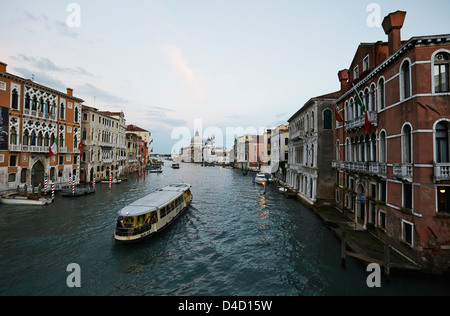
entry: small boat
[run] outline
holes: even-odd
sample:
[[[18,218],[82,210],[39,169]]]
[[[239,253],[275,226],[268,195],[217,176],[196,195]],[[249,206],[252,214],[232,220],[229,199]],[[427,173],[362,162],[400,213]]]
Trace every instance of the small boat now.
[[[63,190],[61,194],[66,197],[76,197],[85,195],[93,193],[95,193],[95,188],[75,188],[73,191],[71,188],[67,188]]]
[[[172,166],[173,169],[179,169],[180,167],[179,163],[173,163]]]
[[[254,181],[255,183],[265,185],[268,181],[265,175],[266,174],[257,174]]]
[[[162,188],[136,201],[121,209],[118,214],[114,236],[115,240],[121,242],[136,242],[154,235],[160,232],[174,222],[190,204],[193,198],[189,184],[180,183],[178,184],[172,184]]]
[[[38,205],[36,206],[49,204],[53,202],[53,199],[49,197],[43,196],[39,196],[36,194],[26,194],[10,193],[5,195],[0,198],[0,202],[4,204],[13,205]]]
[[[162,171],[163,171],[161,166],[154,167],[152,166],[149,172],[152,173],[162,173]]]
[[[288,189],[285,187],[279,187],[278,189],[280,193],[287,193]]]
[[[112,185],[113,184],[117,184],[122,182],[121,181],[120,179],[115,179],[117,178],[111,180]],[[111,182],[108,180],[104,180],[100,182],[103,183],[109,184]]]

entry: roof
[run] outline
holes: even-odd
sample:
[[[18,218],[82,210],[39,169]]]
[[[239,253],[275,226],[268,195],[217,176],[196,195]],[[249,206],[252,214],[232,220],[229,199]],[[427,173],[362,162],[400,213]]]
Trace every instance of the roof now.
[[[126,131],[144,132],[150,132],[146,130],[135,125],[127,125],[126,127]]]
[[[319,96],[313,97],[306,102],[298,111],[287,120],[289,122],[301,112],[305,109],[306,109],[307,105],[312,102],[322,100],[333,100],[333,101],[337,99],[341,96],[341,92],[340,91],[337,91],[330,93]]]
[[[119,216],[137,216],[146,214],[155,211],[160,207],[163,206],[169,202],[182,195],[186,190],[190,188],[189,184],[178,183],[180,184],[172,184],[147,195],[142,198],[137,200],[125,207],[121,209],[118,213]]]

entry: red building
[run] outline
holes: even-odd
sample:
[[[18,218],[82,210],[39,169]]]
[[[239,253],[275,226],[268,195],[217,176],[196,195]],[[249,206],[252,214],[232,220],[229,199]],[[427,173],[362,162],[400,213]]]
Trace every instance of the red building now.
[[[336,190],[336,208],[354,215],[355,220],[375,232],[378,236],[425,268],[436,270],[449,270],[450,266],[450,97],[449,77],[450,53],[450,34],[414,37],[402,42],[400,33],[407,12],[398,11],[388,15],[382,23],[388,42],[363,43],[359,45],[349,69],[342,70],[338,74],[341,85],[341,95],[336,102],[338,112],[344,121],[336,121],[334,137],[335,148]],[[358,99],[363,100],[363,106],[358,104]]]

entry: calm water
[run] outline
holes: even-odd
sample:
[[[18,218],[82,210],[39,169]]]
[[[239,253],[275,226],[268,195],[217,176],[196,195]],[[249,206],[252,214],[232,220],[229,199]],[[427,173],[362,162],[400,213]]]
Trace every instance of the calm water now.
[[[382,278],[382,288],[374,289],[366,287],[367,274],[365,267],[352,258],[347,258],[347,269],[340,267],[340,243],[331,231],[324,226],[317,216],[296,200],[288,199],[277,193],[275,186],[268,186],[265,196],[261,186],[252,184],[250,175],[245,177],[237,170],[208,167],[182,163],[179,170],[170,169],[170,162],[166,162],[163,174],[147,174],[146,179],[133,177],[109,190],[107,184],[97,184],[96,194],[75,198],[68,198],[57,195],[55,203],[41,207],[0,206],[0,295],[243,295],[450,295],[449,281],[440,277],[403,275],[393,270],[389,284]],[[168,229],[158,236],[138,244],[126,245],[116,243],[112,238],[117,210],[139,198],[175,181],[191,183],[194,197],[191,207]],[[69,288],[65,282],[69,274],[66,270],[69,263],[78,263],[81,268],[81,288]]]

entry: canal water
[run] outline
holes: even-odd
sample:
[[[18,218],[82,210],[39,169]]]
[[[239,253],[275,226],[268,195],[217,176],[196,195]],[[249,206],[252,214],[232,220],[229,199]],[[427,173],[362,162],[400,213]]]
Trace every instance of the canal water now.
[[[288,199],[278,193],[275,185],[267,185],[265,194],[262,186],[252,184],[251,175],[245,176],[238,170],[181,163],[180,169],[172,169],[167,161],[162,174],[147,174],[145,178],[134,175],[109,190],[107,184],[97,184],[96,194],[75,198],[67,198],[57,194],[53,204],[39,207],[0,205],[0,295],[186,295],[190,296],[261,295],[275,296],[310,295],[450,295],[449,280],[438,276],[408,275],[393,271],[389,282],[382,278],[380,288],[369,288],[365,282],[369,274],[364,265],[351,258],[347,258],[347,269],[340,266],[340,244],[333,232],[326,228],[313,212],[294,199]],[[191,206],[171,227],[153,238],[137,244],[118,244],[112,238],[117,211],[133,201],[173,182],[191,183],[194,198]],[[72,271],[65,270],[71,262],[80,266],[81,288],[68,288],[66,281]]]

